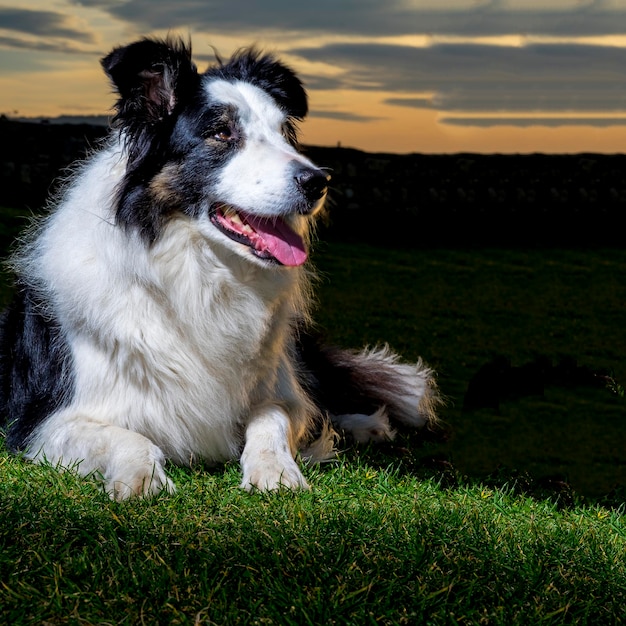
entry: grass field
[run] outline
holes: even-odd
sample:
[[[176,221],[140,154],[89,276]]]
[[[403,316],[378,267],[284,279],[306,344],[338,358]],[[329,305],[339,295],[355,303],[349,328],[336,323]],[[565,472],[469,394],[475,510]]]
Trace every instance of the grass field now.
[[[504,394],[497,409],[463,410],[463,399],[469,382],[481,366],[498,356],[508,357],[514,367],[522,367],[542,357],[556,364],[577,362],[577,371],[607,372],[619,384],[626,380],[626,250],[394,250],[336,244],[320,246],[317,257],[322,277],[317,318],[328,331],[330,339],[356,347],[365,343],[390,342],[394,348],[411,359],[420,355],[438,371],[440,387],[449,401],[442,414],[452,431],[452,439],[439,450],[450,457],[461,471],[481,476],[502,466],[530,472],[538,478],[565,480],[582,493],[598,496],[626,483],[626,405],[623,398],[609,392],[600,380],[571,373],[556,384],[546,385],[543,394]]]
[[[539,500],[506,489],[467,484],[445,489],[435,477],[403,475],[392,468],[376,468],[357,458],[306,473],[314,486],[310,493],[250,495],[238,489],[239,472],[234,464],[216,472],[173,469],[179,492],[147,501],[112,503],[89,482],[5,458],[1,462],[3,478],[1,486],[2,524],[0,528],[1,620],[7,624],[497,624],[621,624],[626,596],[626,529],[622,513],[595,506],[560,509],[548,500]]]
[[[623,623],[626,594],[626,523],[623,486],[626,482],[626,400],[607,388],[571,374],[546,386],[543,394],[497,392],[497,406],[465,409],[462,402],[470,379],[495,356],[507,356],[515,369],[543,357],[554,363],[575,361],[583,371],[608,372],[617,386],[626,382],[626,251],[617,250],[394,250],[335,243],[317,245],[315,259],[320,271],[318,321],[331,340],[353,347],[386,341],[408,358],[422,356],[439,371],[439,385],[449,400],[441,415],[452,437],[423,443],[408,435],[381,449],[348,450],[338,462],[305,470],[313,488],[309,493],[248,494],[239,490],[237,464],[216,468],[170,469],[179,491],[147,501],[111,503],[93,482],[30,465],[0,450],[0,624],[500,624]]]

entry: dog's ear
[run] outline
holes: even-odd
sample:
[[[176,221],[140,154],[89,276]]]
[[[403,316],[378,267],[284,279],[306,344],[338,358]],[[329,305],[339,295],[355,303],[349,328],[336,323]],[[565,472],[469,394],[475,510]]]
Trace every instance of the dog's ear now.
[[[144,39],[126,46],[117,48],[102,59],[101,64],[121,97],[116,104],[117,112],[114,121],[132,130],[143,125],[154,125],[168,118],[180,103],[191,92],[197,81],[197,70],[191,59],[191,46],[181,40],[165,39],[167,40]]]
[[[167,160],[169,135],[177,117],[176,113],[192,98],[199,80],[196,68],[191,59],[191,46],[179,40],[166,40],[144,39],[127,46],[115,49],[100,62],[113,83],[120,96],[116,104],[117,113],[113,119],[114,124],[122,129],[125,149],[127,154],[126,173],[118,189],[116,214],[118,222],[129,227],[136,227],[150,242],[156,238],[160,215],[152,209],[151,199],[147,191],[146,182],[155,175]]]
[[[293,71],[270,54],[263,54],[255,48],[238,50],[226,63],[220,61],[219,66],[207,69],[207,75],[215,76],[229,80],[240,80],[248,82],[264,90],[288,116],[287,124],[285,129],[292,144],[297,145],[297,122],[302,120],[308,113],[308,100],[306,91],[301,81]]]
[[[299,120],[303,119],[308,111],[307,94],[300,80],[292,70],[270,54],[264,54],[254,48],[240,50],[226,63],[222,63],[215,71],[219,75],[249,82],[259,87],[268,93],[287,114]]]

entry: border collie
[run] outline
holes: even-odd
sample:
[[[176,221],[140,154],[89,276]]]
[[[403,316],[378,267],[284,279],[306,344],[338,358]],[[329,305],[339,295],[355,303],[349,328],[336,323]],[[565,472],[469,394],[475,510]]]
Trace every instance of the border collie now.
[[[312,225],[325,200],[329,176],[297,150],[296,124],[307,115],[307,96],[296,74],[273,57],[254,50],[243,50],[199,73],[191,59],[190,45],[180,40],[145,39],[113,50],[101,63],[119,96],[111,136],[70,178],[49,214],[33,227],[11,259],[16,278],[16,297],[2,318],[0,329],[0,409],[6,420],[6,446],[27,458],[101,478],[108,493],[117,499],[175,489],[165,470],[165,461],[187,465],[199,459],[213,464],[239,458],[244,489],[308,488],[296,458],[319,459],[332,453],[336,431],[349,431],[357,441],[392,437],[390,418],[417,428],[433,422],[437,395],[432,372],[421,363],[405,365],[388,348],[355,352],[319,347],[308,335],[311,277],[307,256]]]

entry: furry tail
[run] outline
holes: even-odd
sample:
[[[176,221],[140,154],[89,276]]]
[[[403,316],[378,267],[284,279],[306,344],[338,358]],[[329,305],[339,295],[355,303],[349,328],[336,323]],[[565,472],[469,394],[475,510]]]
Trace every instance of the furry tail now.
[[[357,442],[376,441],[394,438],[392,423],[396,422],[414,428],[433,427],[437,424],[436,409],[441,402],[432,370],[420,360],[414,364],[402,363],[397,355],[387,346],[357,352],[333,347],[321,346],[310,337],[300,337],[301,356],[308,377],[307,386],[313,399],[322,411],[330,414],[334,427],[341,431],[347,431]]]

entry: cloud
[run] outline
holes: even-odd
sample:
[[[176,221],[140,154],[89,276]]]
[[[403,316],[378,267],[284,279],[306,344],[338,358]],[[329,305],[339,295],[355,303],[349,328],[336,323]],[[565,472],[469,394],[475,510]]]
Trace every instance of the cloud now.
[[[433,97],[394,97],[384,99],[383,103],[395,106],[422,109],[432,109],[449,112],[465,112],[469,113],[482,111],[537,112],[551,113],[556,112],[582,112],[611,113],[626,111],[626,92],[615,89],[615,84],[598,82],[585,90],[579,83],[565,83],[553,86],[522,84],[502,81],[496,85],[487,81],[480,81],[461,90],[442,87]]]
[[[289,0],[180,0],[173,4],[171,0],[63,0],[66,11],[0,7],[0,46],[13,49],[4,64],[8,73],[23,49],[31,49],[43,58],[29,64],[43,63],[47,52],[93,52],[95,25],[104,23],[103,14],[110,15],[117,32],[190,32],[204,44],[212,42],[211,35],[240,39],[243,46],[265,37],[274,42],[300,70],[308,91],[346,90],[375,92],[386,105],[440,111],[445,123],[466,125],[535,124],[545,113],[545,125],[575,124],[570,115],[580,114],[581,124],[626,124],[619,115],[626,112],[626,48],[578,44],[570,38],[626,34],[626,6],[623,0],[547,0],[543,3],[520,0],[318,0],[314,3]],[[334,120],[366,122],[376,120],[361,109],[315,111],[316,116]],[[528,45],[512,46],[477,43],[479,37],[527,34]],[[392,36],[433,36],[431,46],[391,45]],[[94,15],[93,28],[72,15],[72,5],[84,7],[80,15]],[[542,36],[561,38],[571,43],[536,43]],[[198,59],[212,61],[209,54]]]
[[[307,71],[299,73],[302,80],[307,91],[317,90],[320,91],[330,91],[341,88],[344,84],[344,79],[320,75],[314,75]]]
[[[44,40],[40,39],[34,40],[8,36],[4,36],[0,35],[0,47],[16,49],[22,49],[41,52],[58,52],[68,54],[82,53],[85,51],[79,46],[75,45],[72,41],[65,40]],[[2,64],[2,70],[6,72],[9,68],[6,64]]]
[[[611,112],[626,111],[626,48],[568,44],[536,44],[519,47],[463,44],[442,44],[425,47],[396,46],[392,45],[338,43],[315,48],[298,49],[290,52],[311,61],[322,61],[343,71],[332,78],[335,88],[372,91],[390,94],[384,101],[388,104],[421,108],[433,108],[441,111],[530,112]]]
[[[548,117],[542,118],[528,117],[526,118],[520,117],[444,117],[438,121],[443,124],[471,127],[478,127],[485,128],[499,126],[532,127],[594,126],[599,127],[626,126],[626,117],[598,117],[594,118],[582,117],[578,118],[562,117]]]
[[[380,117],[368,116],[350,112],[334,110],[315,110],[310,112],[309,117],[313,117],[329,119],[352,122],[366,122],[377,121],[381,119]]]
[[[388,98],[384,100],[385,103],[393,106],[398,106],[421,109],[432,109],[436,107],[432,97],[415,97],[411,98]]]
[[[382,88],[398,91],[424,90],[453,80],[460,86],[488,78],[512,82],[533,80],[543,84],[560,77],[559,83],[565,80],[617,80],[621,82],[626,79],[626,48],[570,44],[534,44],[520,47],[471,44],[439,44],[426,47],[417,47],[370,43],[338,43],[289,51],[310,61],[323,62],[343,70],[342,83],[353,88]]]
[[[319,0],[315,2],[295,3],[291,0],[265,0],[261,3],[256,0],[189,0],[177,2],[174,11],[171,0],[138,0],[110,2],[93,0],[85,0],[75,3],[91,6],[99,6],[116,17],[143,29],[154,30],[185,28],[208,32],[229,31],[233,33],[265,32],[278,33],[289,31],[314,34],[334,34],[372,36],[431,34],[467,36],[480,36],[524,33],[562,36],[623,34],[626,30],[626,8],[599,1],[570,3],[565,10],[559,10],[557,5],[530,9],[516,8],[496,0],[479,2],[454,3],[456,8],[446,7],[445,3],[402,0],[341,0]]]
[[[119,0],[69,0],[70,4],[78,6],[86,7],[91,8],[105,8],[113,6],[116,4],[119,4]]]
[[[142,28],[161,30],[192,27],[196,31],[214,32],[229,31],[233,33],[281,32],[288,31],[315,33],[365,33],[373,35],[406,31],[406,20],[414,14],[414,9],[408,8],[403,0],[389,0],[383,3],[376,0],[318,0],[314,3],[295,3],[291,0],[266,0],[262,3],[255,0],[233,0],[226,2],[219,0],[189,0],[177,3],[173,12],[171,0],[133,0],[125,2],[101,2],[102,7],[116,17]]]
[[[57,12],[6,7],[0,7],[0,29],[41,37],[63,38],[86,43],[93,43],[95,39],[92,33],[72,17]]]

